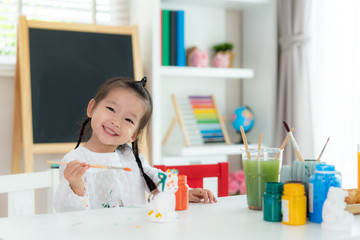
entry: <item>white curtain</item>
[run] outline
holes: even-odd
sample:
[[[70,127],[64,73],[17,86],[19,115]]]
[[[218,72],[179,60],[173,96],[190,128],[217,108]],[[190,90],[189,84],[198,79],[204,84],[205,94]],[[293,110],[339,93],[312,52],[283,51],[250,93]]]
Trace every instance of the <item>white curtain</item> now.
[[[309,41],[308,30],[311,5],[312,0],[278,0],[279,42],[280,49],[279,58],[278,102],[278,106],[275,137],[277,146],[280,146],[286,135],[286,131],[282,121],[286,121],[290,128],[294,127],[294,135],[302,154],[305,159],[313,159],[312,125],[311,120],[310,97],[308,62],[308,56],[306,46]],[[283,164],[290,165],[296,158],[290,142],[283,153]]]
[[[357,187],[357,152],[356,145],[360,143],[360,13],[360,0],[314,0],[312,8],[311,27],[311,42],[310,46],[311,58],[311,73],[310,77],[314,130],[314,142],[315,150],[318,155],[330,135],[329,143],[323,155],[322,159],[329,164],[334,164],[337,170],[342,173],[343,183],[343,188],[350,188]]]

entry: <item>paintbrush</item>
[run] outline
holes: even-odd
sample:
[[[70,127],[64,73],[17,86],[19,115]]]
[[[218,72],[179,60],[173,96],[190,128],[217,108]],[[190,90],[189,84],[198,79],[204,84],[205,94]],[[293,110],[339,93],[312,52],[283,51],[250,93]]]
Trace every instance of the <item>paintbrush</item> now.
[[[248,145],[245,133],[242,124],[240,127],[241,133],[245,147],[247,156],[249,160],[251,159],[251,155],[250,154]]]
[[[287,135],[282,144],[280,148],[280,150],[277,154],[275,158],[275,160],[279,159],[281,151],[282,150],[284,149],[290,137],[291,136]],[[294,128],[291,128],[290,132],[293,132],[294,130]]]
[[[329,137],[326,142],[320,154],[317,159],[317,161],[320,161],[320,159],[327,145],[330,138],[331,137]]]
[[[283,123],[287,131],[289,136],[290,136],[290,141],[291,141],[296,154],[296,155],[300,161],[304,161],[304,160],[300,152],[299,146],[298,146],[294,137],[291,131],[290,130],[290,129],[285,121],[283,121]]]
[[[88,164],[89,167],[98,168],[113,169],[117,170],[132,171],[130,168],[127,168],[112,166],[99,165],[93,164]],[[64,162],[54,161],[47,161],[47,163],[63,165],[67,165],[69,163]]]

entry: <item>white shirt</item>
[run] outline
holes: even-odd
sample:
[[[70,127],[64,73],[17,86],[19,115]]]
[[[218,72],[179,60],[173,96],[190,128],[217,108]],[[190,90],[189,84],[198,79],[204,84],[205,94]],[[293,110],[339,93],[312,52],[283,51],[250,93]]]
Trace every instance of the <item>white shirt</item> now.
[[[74,193],[71,189],[69,183],[64,177],[65,164],[60,166],[60,183],[55,196],[54,206],[57,212],[70,211],[86,209],[108,208],[127,206],[133,206],[144,205],[146,202],[145,195],[145,191],[149,192],[148,188],[137,164],[130,146],[126,144],[124,149],[109,153],[100,153],[92,152],[85,147],[81,146],[65,155],[62,162],[70,162],[76,160],[90,164],[95,164],[131,168],[131,172],[120,170],[93,168],[89,168],[83,176],[85,183],[85,195],[81,197]],[[158,173],[160,170],[151,167],[143,155],[139,155],[145,173],[156,183],[158,182]]]

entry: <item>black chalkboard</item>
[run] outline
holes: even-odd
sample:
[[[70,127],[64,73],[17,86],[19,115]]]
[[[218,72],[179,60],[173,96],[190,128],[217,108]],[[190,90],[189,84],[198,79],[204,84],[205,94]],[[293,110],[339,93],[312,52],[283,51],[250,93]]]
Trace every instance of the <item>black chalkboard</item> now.
[[[53,143],[76,142],[81,124],[86,115],[86,108],[89,101],[94,95],[99,85],[104,81],[112,77],[119,76],[134,78],[132,36],[128,35],[70,31],[29,28],[29,40],[30,62],[33,139],[33,143]]]

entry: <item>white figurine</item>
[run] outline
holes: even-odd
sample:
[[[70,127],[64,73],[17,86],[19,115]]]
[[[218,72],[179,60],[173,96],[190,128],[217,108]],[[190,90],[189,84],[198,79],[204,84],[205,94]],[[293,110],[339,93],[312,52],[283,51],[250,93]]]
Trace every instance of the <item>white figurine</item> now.
[[[167,170],[165,173],[159,172],[159,178],[160,180],[157,188],[159,192],[150,195],[148,199],[149,204],[151,209],[148,215],[152,221],[157,222],[168,222],[176,219],[175,206],[175,193],[178,189],[178,179],[177,175],[179,170]]]
[[[324,203],[323,208],[322,215],[323,221],[321,225],[323,229],[338,231],[347,231],[351,229],[352,222],[354,221],[354,216],[350,213],[345,210],[346,204],[344,200],[348,193],[340,188],[330,187],[328,193],[327,198]]]

